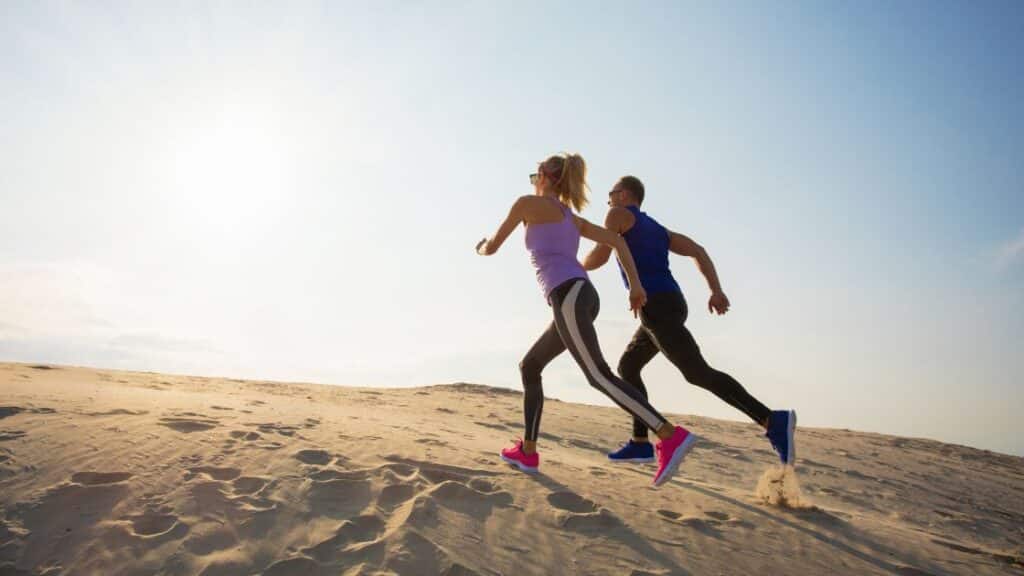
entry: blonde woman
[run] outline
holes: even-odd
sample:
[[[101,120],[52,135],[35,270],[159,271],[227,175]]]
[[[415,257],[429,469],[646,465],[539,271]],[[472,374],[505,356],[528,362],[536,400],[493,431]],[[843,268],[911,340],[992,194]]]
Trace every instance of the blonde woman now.
[[[627,245],[621,237],[576,215],[587,203],[586,164],[579,154],[551,156],[539,164],[538,171],[529,177],[536,193],[518,198],[495,234],[477,243],[477,252],[482,255],[494,255],[517,225],[524,224],[526,245],[542,291],[552,309],[554,319],[520,363],[524,392],[525,431],[523,439],[501,451],[502,459],[526,472],[537,472],[539,465],[537,442],[543,405],[541,374],[547,364],[567,349],[583,371],[589,383],[655,432],[659,439],[656,447],[658,467],[653,483],[656,487],[670,479],[687,453],[692,449],[697,437],[682,427],[673,425],[651,406],[637,389],[616,376],[607,365],[600,350],[593,323],[599,313],[599,297],[577,257],[580,236],[612,247],[622,265],[629,284],[630,309],[636,314],[645,304],[646,296]]]

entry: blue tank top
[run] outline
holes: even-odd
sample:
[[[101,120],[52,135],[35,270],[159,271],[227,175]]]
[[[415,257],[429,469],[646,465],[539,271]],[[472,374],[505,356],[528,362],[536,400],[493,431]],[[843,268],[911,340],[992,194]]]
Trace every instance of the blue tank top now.
[[[668,259],[670,238],[667,229],[635,206],[626,206],[635,217],[635,224],[623,235],[633,257],[641,283],[648,295],[663,292],[682,292],[670,271]],[[628,288],[627,276],[619,264],[620,272],[624,282]]]

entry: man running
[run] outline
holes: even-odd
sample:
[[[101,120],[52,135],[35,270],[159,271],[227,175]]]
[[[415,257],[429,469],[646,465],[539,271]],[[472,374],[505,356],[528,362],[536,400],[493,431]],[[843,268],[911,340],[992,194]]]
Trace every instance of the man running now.
[[[686,380],[713,393],[766,429],[766,434],[784,466],[795,461],[794,432],[797,414],[792,410],[772,411],[752,396],[734,378],[709,366],[703,357],[695,340],[685,325],[688,309],[681,290],[670,272],[668,261],[669,252],[693,258],[710,287],[709,312],[721,315],[727,312],[730,304],[720,285],[714,265],[704,248],[686,236],[667,229],[639,209],[645,194],[643,183],[635,176],[623,176],[609,193],[609,209],[604,227],[623,236],[634,259],[641,283],[647,294],[647,301],[640,312],[641,324],[620,359],[618,371],[623,380],[635,386],[646,399],[647,392],[640,373],[643,367],[660,351],[682,372]],[[616,451],[607,455],[614,462],[649,462],[654,460],[654,451],[648,439],[648,426],[641,420],[634,417],[633,438]],[[597,244],[581,263],[587,271],[594,270],[608,262],[611,250],[607,245]]]

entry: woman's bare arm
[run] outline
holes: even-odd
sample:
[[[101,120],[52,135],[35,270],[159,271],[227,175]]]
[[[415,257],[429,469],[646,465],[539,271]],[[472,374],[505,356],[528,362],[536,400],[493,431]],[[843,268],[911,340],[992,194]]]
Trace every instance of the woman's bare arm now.
[[[633,258],[626,242],[620,235],[607,229],[589,222],[585,219],[577,216],[576,221],[582,236],[596,242],[610,246],[615,250],[616,255],[626,274],[630,289],[630,308],[635,314],[646,304],[646,294],[640,282]]]
[[[619,234],[623,234],[631,228],[635,222],[635,217],[625,208],[617,207],[612,209],[607,213],[604,227],[608,230]],[[604,265],[609,259],[611,252],[611,246],[598,243],[593,248],[583,259],[582,264],[585,270],[590,271],[597,269]]]
[[[497,252],[497,251],[516,227],[525,220],[527,199],[529,197],[524,196],[516,200],[505,219],[491,238],[485,238],[478,242],[476,249],[477,253],[481,255],[491,255]]]

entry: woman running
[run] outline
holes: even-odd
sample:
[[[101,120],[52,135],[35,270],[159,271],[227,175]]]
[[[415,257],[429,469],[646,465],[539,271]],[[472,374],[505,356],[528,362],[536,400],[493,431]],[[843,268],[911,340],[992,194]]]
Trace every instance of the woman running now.
[[[601,353],[593,324],[599,312],[599,297],[577,257],[580,236],[613,247],[625,271],[629,285],[630,309],[636,314],[647,300],[628,247],[622,237],[573,214],[570,206],[578,213],[587,203],[586,164],[579,154],[551,156],[540,164],[537,172],[529,175],[536,194],[519,198],[492,238],[480,240],[475,250],[482,255],[494,254],[520,222],[526,226],[525,241],[542,291],[552,309],[554,319],[520,363],[524,392],[525,431],[523,439],[501,451],[502,459],[526,472],[536,472],[540,464],[536,446],[543,405],[541,374],[547,364],[567,349],[581,368],[590,384],[605,394],[623,409],[646,424],[659,438],[656,448],[658,467],[653,483],[657,487],[671,478],[698,438],[682,427],[671,424],[647,402],[637,389],[619,378],[610,370]]]

